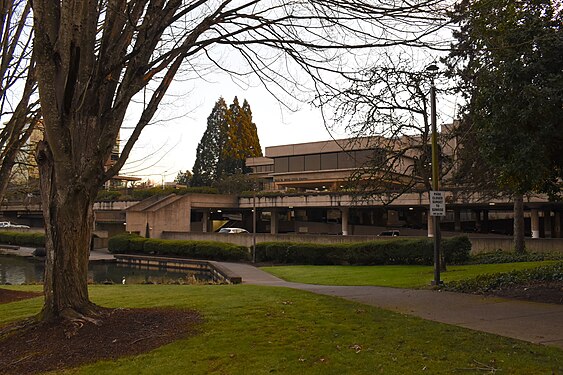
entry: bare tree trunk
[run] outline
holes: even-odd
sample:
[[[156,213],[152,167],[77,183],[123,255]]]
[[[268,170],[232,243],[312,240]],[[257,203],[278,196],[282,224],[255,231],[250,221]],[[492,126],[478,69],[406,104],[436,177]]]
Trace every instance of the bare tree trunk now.
[[[89,254],[89,245],[91,240],[93,219],[93,201],[87,188],[68,181],[62,181],[55,176],[53,165],[53,158],[46,142],[41,142],[38,148],[37,160],[41,170],[41,190],[46,233],[46,248],[45,281],[44,286],[45,302],[40,318],[47,321],[61,319],[88,319],[97,315],[97,307],[89,301],[88,292],[87,273]]]
[[[516,253],[521,254],[525,252],[524,224],[523,194],[515,194],[514,199],[514,247]]]

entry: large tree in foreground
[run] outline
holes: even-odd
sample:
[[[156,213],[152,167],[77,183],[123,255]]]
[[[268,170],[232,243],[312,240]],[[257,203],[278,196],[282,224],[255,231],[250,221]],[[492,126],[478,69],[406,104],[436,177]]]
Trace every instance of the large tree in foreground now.
[[[40,169],[47,252],[43,319],[69,318],[78,319],[96,315],[100,310],[89,301],[87,283],[88,250],[93,221],[93,203],[100,185],[117,173],[124,163],[143,128],[149,124],[172,81],[179,73],[193,79],[216,67],[244,79],[252,74],[273,91],[277,87],[289,94],[305,87],[308,81],[315,89],[321,89],[324,83],[334,83],[331,74],[347,73],[342,68],[351,62],[369,59],[360,53],[361,49],[407,44],[422,45],[426,36],[442,26],[434,13],[440,0],[421,0],[388,2],[329,0],[288,1],[282,0],[196,0],[192,1],[170,0],[33,0],[35,47],[37,59],[37,75],[45,128],[45,140],[38,149],[37,156]],[[107,170],[105,166],[127,113],[129,122],[136,121],[133,132],[125,144],[118,162]],[[131,102],[138,93],[145,94],[143,104],[128,111]]]
[[[488,176],[494,176],[499,189],[513,195],[515,203],[514,235],[516,251],[524,252],[523,196],[528,193],[537,192],[559,193],[558,178],[562,178],[563,109],[563,2],[550,0],[464,0],[457,5],[452,19],[460,25],[460,30],[453,35],[458,39],[449,58],[453,74],[460,77],[460,91],[466,95],[468,103],[464,110],[464,123],[472,130],[475,149],[465,148],[470,153],[478,152]]]

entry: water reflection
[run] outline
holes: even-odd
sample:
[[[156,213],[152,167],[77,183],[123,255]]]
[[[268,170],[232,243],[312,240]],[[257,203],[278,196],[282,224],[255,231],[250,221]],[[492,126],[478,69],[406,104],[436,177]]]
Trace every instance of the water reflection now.
[[[108,284],[117,283],[121,283],[124,278],[127,284],[153,283],[193,283],[197,281],[211,281],[211,273],[203,272],[182,271],[176,270],[171,271],[163,268],[153,268],[129,266],[120,265],[115,263],[104,263],[94,262],[89,265],[88,278],[89,282],[94,283],[104,283]],[[25,258],[16,256],[0,255],[0,284],[27,284],[42,283],[44,275],[44,265],[42,260],[31,258]]]

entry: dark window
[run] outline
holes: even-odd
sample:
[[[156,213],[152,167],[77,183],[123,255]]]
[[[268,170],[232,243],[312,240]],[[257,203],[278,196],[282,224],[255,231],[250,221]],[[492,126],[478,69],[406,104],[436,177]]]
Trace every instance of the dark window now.
[[[374,151],[372,150],[360,150],[355,152],[356,163],[356,167],[362,167],[367,166],[367,165],[370,161],[373,155]]]
[[[305,158],[305,170],[308,171],[313,171],[320,170],[321,168],[321,155],[319,154],[315,154],[311,155],[306,155]]]
[[[305,170],[304,161],[304,156],[292,156],[290,157],[289,158],[289,171],[292,172],[296,172],[303,171]]]
[[[353,151],[349,152],[339,152],[338,155],[338,169],[342,169],[353,168],[355,167],[354,156],[355,156]]]
[[[321,170],[333,169],[337,169],[338,167],[337,153],[328,153],[326,154],[321,154]]]
[[[288,172],[289,168],[288,163],[288,157],[282,157],[278,158],[274,158],[274,169],[275,173],[279,173]]]

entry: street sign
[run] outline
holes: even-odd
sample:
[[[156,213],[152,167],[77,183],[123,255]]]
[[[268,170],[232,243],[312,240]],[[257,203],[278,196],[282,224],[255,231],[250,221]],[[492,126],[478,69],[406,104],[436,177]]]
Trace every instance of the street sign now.
[[[446,192],[440,191],[430,191],[430,216],[446,216],[445,193]]]

